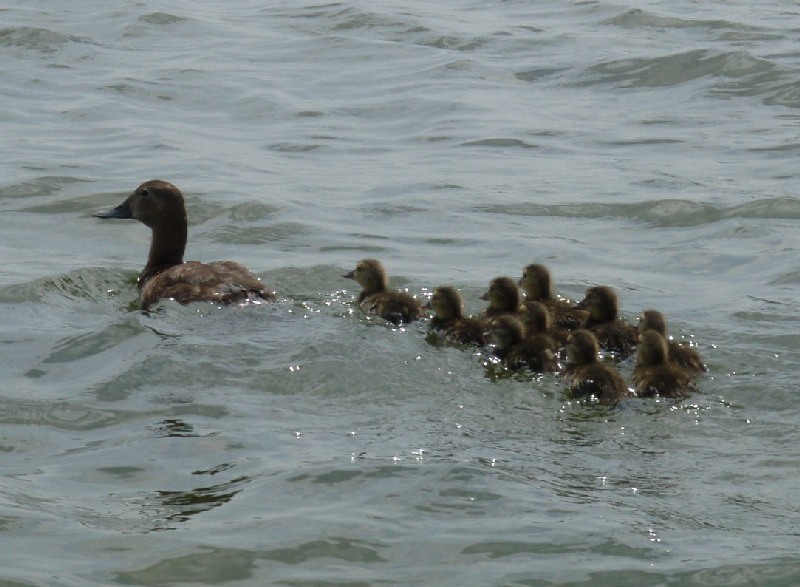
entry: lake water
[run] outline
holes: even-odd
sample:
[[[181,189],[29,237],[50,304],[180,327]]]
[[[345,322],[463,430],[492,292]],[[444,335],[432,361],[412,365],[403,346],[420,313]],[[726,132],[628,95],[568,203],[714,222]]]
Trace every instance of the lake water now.
[[[0,251],[0,586],[212,585],[369,586],[794,586],[800,584],[798,349],[800,89],[799,7],[792,3],[654,1],[274,2],[52,2],[11,0],[0,9],[0,129]],[[470,312],[478,312],[489,280],[537,261],[551,267],[560,292],[575,299],[596,283],[616,287],[627,319],[652,306],[667,314],[674,337],[691,337],[710,367],[695,396],[679,404],[635,399],[610,410],[568,402],[558,377],[498,373],[480,352],[427,343],[425,322],[397,330],[355,309],[353,282],[341,278],[362,256],[382,259],[394,285],[424,298],[438,284],[460,287]],[[137,312],[135,277],[144,264],[150,233],[139,222],[95,220],[92,212],[120,203],[140,182],[154,178],[172,181],[186,192],[190,225],[187,259],[235,259],[249,266],[282,297],[275,305],[238,308],[163,303],[150,316]]]

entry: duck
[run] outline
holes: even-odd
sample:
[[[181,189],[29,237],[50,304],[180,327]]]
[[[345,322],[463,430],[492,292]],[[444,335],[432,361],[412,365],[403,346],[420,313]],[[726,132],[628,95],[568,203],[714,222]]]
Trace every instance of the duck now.
[[[578,306],[587,310],[588,315],[581,325],[582,329],[590,330],[594,334],[602,348],[615,353],[618,358],[623,360],[631,355],[638,340],[638,329],[619,317],[617,293],[609,286],[595,286],[586,290],[585,296]]]
[[[494,319],[505,314],[517,314],[520,304],[520,291],[515,281],[509,277],[501,276],[491,280],[488,290],[480,298],[490,304],[478,315],[489,327]]]
[[[559,368],[556,358],[554,341],[547,335],[539,334],[528,337],[521,321],[508,313],[493,320],[490,331],[495,345],[495,355],[503,361],[510,369],[518,369],[526,366],[536,372],[556,372]]]
[[[423,308],[433,310],[435,315],[431,320],[429,326],[430,330],[439,333],[445,337],[459,343],[481,346],[486,343],[486,337],[484,325],[479,319],[463,316],[463,298],[455,287],[447,286],[441,286],[435,288],[429,301]]]
[[[700,373],[707,372],[707,368],[700,355],[695,349],[688,345],[684,345],[670,339],[667,335],[667,329],[666,320],[663,314],[657,310],[650,309],[642,312],[639,317],[638,327],[640,334],[646,330],[655,330],[666,340],[668,349],[668,360],[675,363],[680,367],[689,373],[695,375]]]
[[[566,343],[567,337],[569,333],[565,330],[556,328],[553,323],[552,316],[549,310],[542,302],[529,300],[523,303],[519,309],[519,316],[525,328],[526,336],[530,337],[536,335],[546,335],[550,337],[557,348],[563,347]]]
[[[563,375],[573,397],[580,398],[594,398],[601,403],[608,404],[615,404],[620,400],[630,395],[625,379],[614,367],[601,361],[599,357],[600,350],[598,340],[590,330],[579,329],[572,332],[569,336],[566,348],[566,364]]]
[[[125,201],[116,207],[95,212],[93,216],[103,219],[136,219],[152,230],[152,238],[147,263],[138,276],[139,301],[142,311],[146,312],[160,299],[173,299],[181,304],[203,301],[225,304],[271,301],[276,299],[275,292],[267,287],[245,265],[232,261],[218,261],[207,263],[183,260],[187,240],[188,224],[183,195],[174,184],[162,180],[151,180],[140,184]]]
[[[357,299],[357,303],[365,312],[376,315],[396,325],[413,322],[422,316],[422,308],[420,302],[410,294],[398,291],[389,291],[388,286],[388,277],[383,265],[376,259],[368,258],[359,260],[354,269],[343,275],[343,277],[355,280],[362,288]]]
[[[695,384],[690,374],[685,370],[668,360],[668,349],[667,342],[661,334],[655,330],[644,330],[639,336],[640,340],[636,352],[636,361],[631,378],[637,393],[640,397],[652,397],[657,395],[661,397],[680,399],[687,397],[695,388]]]
[[[522,276],[518,283],[524,292],[527,301],[537,301],[543,303],[551,313],[555,324],[558,328],[570,331],[578,328],[588,315],[588,311],[576,307],[574,302],[556,295],[553,279],[549,268],[544,265],[535,263],[524,266]]]

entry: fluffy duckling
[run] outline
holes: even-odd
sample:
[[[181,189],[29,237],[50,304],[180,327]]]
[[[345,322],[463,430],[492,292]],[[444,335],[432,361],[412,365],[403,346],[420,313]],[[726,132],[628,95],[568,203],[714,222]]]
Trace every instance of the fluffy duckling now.
[[[579,329],[570,334],[566,348],[566,367],[563,374],[573,396],[578,397],[596,397],[601,403],[613,404],[630,394],[624,378],[611,366],[599,360],[599,344],[593,333],[587,330]]]
[[[546,266],[539,264],[530,264],[523,268],[523,273],[518,285],[524,290],[527,301],[537,301],[543,303],[550,312],[557,327],[570,331],[580,327],[581,323],[588,317],[587,311],[576,307],[572,302],[556,295],[554,283],[550,271]]]
[[[541,302],[528,300],[520,306],[519,315],[528,337],[535,335],[547,335],[552,339],[557,349],[563,347],[566,343],[568,332],[554,327],[551,313],[545,305]]]
[[[423,307],[433,310],[435,314],[430,323],[430,330],[438,331],[446,337],[459,343],[481,345],[487,343],[483,325],[478,319],[463,316],[463,301],[462,297],[456,288],[448,286],[442,286],[434,289],[430,302]]]
[[[489,306],[480,313],[479,318],[485,322],[490,324],[492,320],[505,314],[517,314],[520,303],[520,294],[519,289],[513,279],[506,277],[497,277],[491,281],[488,290],[481,297],[482,300],[489,302]]]
[[[491,334],[496,346],[495,354],[506,363],[509,368],[516,369],[526,366],[536,372],[554,372],[558,370],[558,365],[555,354],[555,343],[546,335],[525,336],[525,330],[521,321],[510,314],[506,314],[499,317],[494,320],[491,327]]]
[[[666,320],[662,313],[656,310],[647,310],[640,313],[638,327],[640,333],[649,330],[654,330],[660,334],[667,342],[668,352],[668,360],[675,363],[690,374],[698,374],[707,371],[706,367],[698,352],[693,348],[687,345],[683,345],[675,341],[668,338]]]
[[[183,196],[179,189],[168,181],[152,180],[142,184],[118,207],[93,213],[95,217],[104,218],[136,219],[152,229],[152,240],[146,265],[138,277],[141,309],[146,312],[158,299],[171,298],[182,304],[198,301],[208,301],[225,304],[247,301],[274,300],[276,296],[253,273],[241,264],[231,261],[219,261],[208,263],[193,261],[184,262],[183,257],[187,240],[188,225]]]
[[[578,305],[586,309],[589,314],[582,324],[582,328],[589,330],[594,334],[602,348],[616,353],[622,359],[627,358],[632,352],[638,340],[638,332],[636,328],[625,321],[618,316],[618,299],[615,291],[607,286],[596,286],[586,290],[585,298]]]
[[[384,268],[380,262],[374,259],[361,259],[356,265],[355,269],[347,273],[343,277],[353,279],[363,287],[356,301],[365,312],[375,314],[394,324],[408,323],[420,318],[422,311],[419,301],[409,294],[404,292],[388,290],[388,279]]]
[[[668,360],[668,350],[667,343],[663,336],[655,330],[645,330],[640,335],[639,344],[636,351],[636,363],[632,373],[632,381],[637,392],[642,397],[651,397],[657,395],[667,398],[685,398],[695,389],[695,385],[691,377],[687,372]]]

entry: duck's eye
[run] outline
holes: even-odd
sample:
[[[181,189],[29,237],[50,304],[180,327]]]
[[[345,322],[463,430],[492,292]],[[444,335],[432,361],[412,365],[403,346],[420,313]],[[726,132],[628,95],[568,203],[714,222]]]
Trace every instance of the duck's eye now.
[[[148,197],[150,194],[149,190],[147,188],[143,188],[139,191],[139,195],[143,197]]]

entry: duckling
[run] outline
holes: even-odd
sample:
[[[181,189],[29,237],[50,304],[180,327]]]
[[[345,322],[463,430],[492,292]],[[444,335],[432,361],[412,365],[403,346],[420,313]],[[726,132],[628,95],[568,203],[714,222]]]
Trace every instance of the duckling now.
[[[668,339],[666,321],[662,313],[656,310],[646,310],[641,313],[639,317],[638,329],[640,333],[646,330],[654,330],[660,334],[667,342],[668,352],[668,360],[675,363],[692,375],[705,372],[707,369],[702,359],[697,351],[693,348],[687,345],[682,345],[676,341]]]
[[[631,354],[638,340],[638,332],[636,328],[625,321],[618,316],[618,299],[614,290],[607,286],[596,286],[586,290],[585,297],[578,305],[588,311],[589,315],[582,324],[582,328],[589,330],[594,334],[602,348],[616,353],[620,359],[625,359]]]
[[[563,347],[566,343],[567,337],[569,333],[565,330],[555,328],[553,322],[550,311],[542,302],[529,300],[523,303],[520,307],[519,311],[521,320],[525,328],[526,336],[541,335],[547,335],[552,339],[556,348]]]
[[[448,286],[442,286],[434,289],[430,302],[423,307],[433,310],[435,314],[430,323],[430,329],[441,333],[446,337],[459,343],[467,344],[482,345],[486,343],[486,338],[483,325],[478,319],[463,316],[463,299],[456,288]]]
[[[632,374],[632,381],[638,394],[643,397],[651,397],[657,395],[667,398],[685,398],[696,388],[694,382],[689,374],[675,364],[668,361],[668,351],[667,342],[657,330],[645,330],[639,336],[640,340],[636,352],[636,362]]]
[[[506,314],[499,317],[494,320],[491,327],[492,338],[496,345],[495,354],[506,363],[509,368],[516,369],[526,366],[536,372],[554,372],[558,370],[558,365],[554,351],[556,345],[549,336],[540,334],[529,337],[525,337],[525,330],[521,321],[510,314]]]
[[[184,262],[183,257],[187,240],[187,218],[182,192],[171,183],[160,180],[152,180],[141,184],[124,202],[115,208],[95,212],[94,216],[100,218],[136,219],[152,229],[152,238],[147,263],[138,276],[141,309],[146,312],[154,303],[163,298],[171,298],[182,304],[198,301],[208,301],[225,304],[253,301],[275,301],[275,293],[267,288],[253,273],[241,264],[231,261],[219,261],[208,263],[193,261]]]
[[[566,360],[567,364],[563,374],[573,396],[578,397],[595,397],[602,403],[613,404],[630,394],[625,381],[618,371],[599,359],[599,344],[593,333],[587,330],[579,329],[570,334],[566,348]]]
[[[530,264],[523,268],[523,273],[518,285],[524,290],[527,301],[538,301],[543,303],[551,313],[556,326],[569,331],[577,329],[588,316],[588,311],[578,308],[571,301],[556,295],[553,281],[550,271],[546,266],[539,264]]]
[[[404,292],[388,290],[388,279],[384,268],[378,260],[372,259],[361,259],[356,265],[355,269],[347,273],[343,277],[353,279],[363,287],[356,301],[365,312],[375,314],[396,325],[411,322],[420,318],[422,311],[419,301],[409,294]]]
[[[517,314],[520,303],[520,293],[515,281],[508,277],[497,277],[490,282],[489,289],[481,297],[481,299],[489,302],[489,306],[480,313],[479,318],[489,325],[493,319],[505,314]]]

